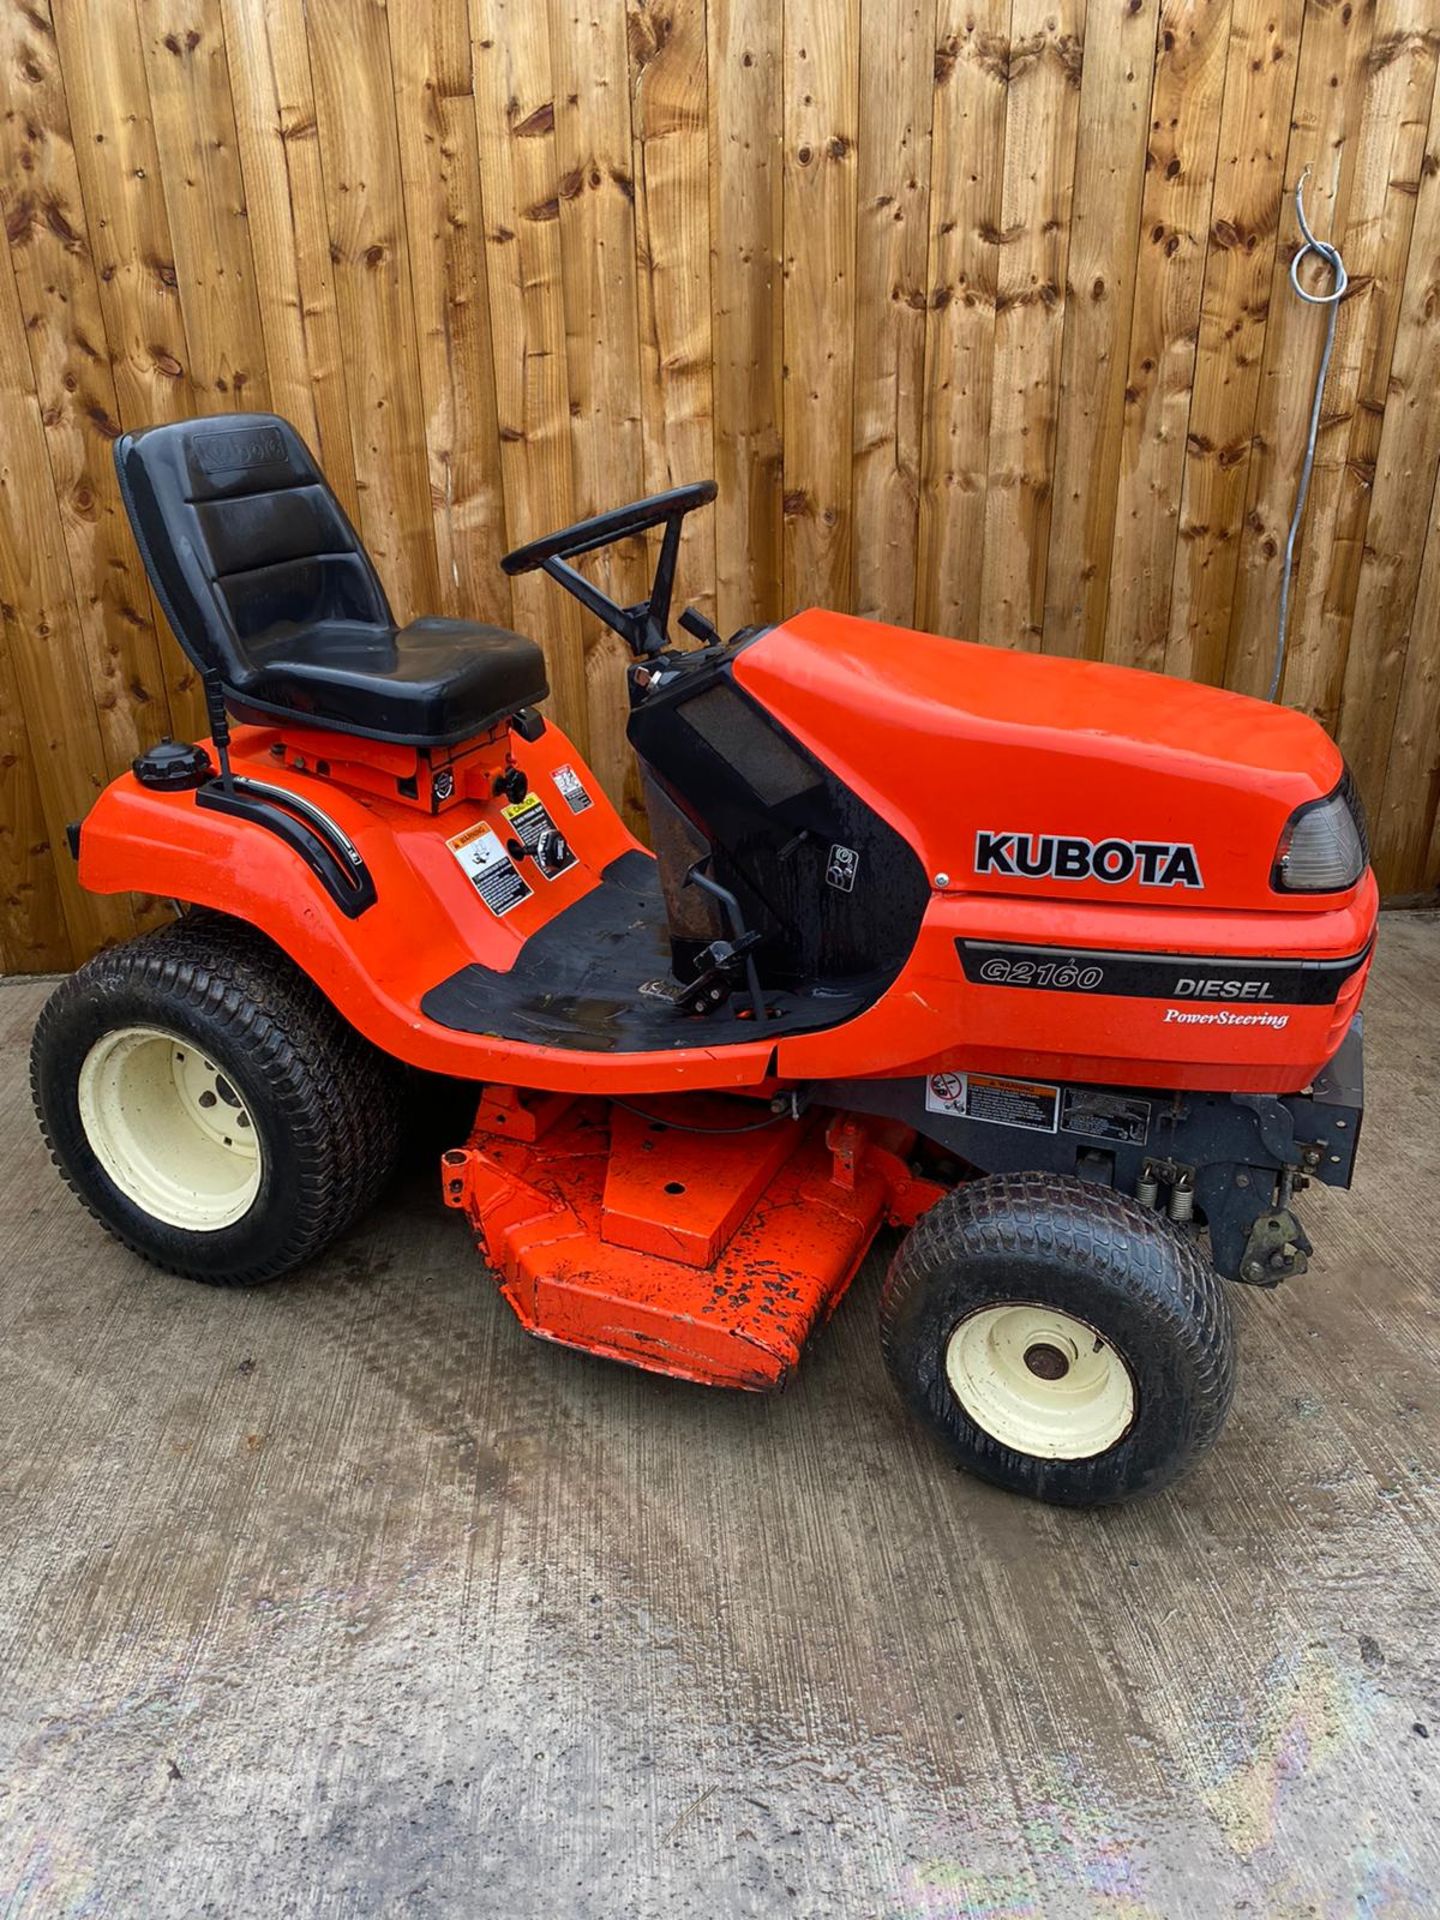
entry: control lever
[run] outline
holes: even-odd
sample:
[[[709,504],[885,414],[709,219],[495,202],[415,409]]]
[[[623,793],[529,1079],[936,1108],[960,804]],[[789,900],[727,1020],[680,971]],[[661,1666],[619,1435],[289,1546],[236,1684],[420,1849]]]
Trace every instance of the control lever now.
[[[723,645],[722,636],[717,628],[702,614],[695,607],[687,607],[679,616],[678,625],[708,648]]]
[[[695,885],[720,903],[731,931],[730,941],[713,941],[700,958],[710,964],[675,1004],[687,1010],[708,1011],[722,1002],[743,977],[756,1021],[763,1026],[768,1016],[752,950],[761,943],[761,935],[746,928],[737,896],[702,871],[704,860],[691,867],[684,883]]]

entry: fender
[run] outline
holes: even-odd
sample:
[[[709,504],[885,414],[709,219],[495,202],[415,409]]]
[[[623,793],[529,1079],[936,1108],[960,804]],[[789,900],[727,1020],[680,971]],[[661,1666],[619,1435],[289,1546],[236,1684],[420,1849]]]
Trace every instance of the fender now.
[[[297,769],[276,729],[240,727],[233,733],[232,758],[236,775],[285,791],[325,816],[353,844],[374,882],[376,906],[354,917],[345,914],[292,844],[253,822],[196,804],[196,791],[150,791],[128,772],[111,783],[85,819],[79,838],[79,879],[98,893],[140,892],[226,913],[259,928],[316,984],[346,1021],[384,1052],[423,1070],[474,1080],[515,1080],[549,1091],[586,1092],[600,1069],[618,1090],[759,1085],[771,1070],[772,1048],[762,1044],[619,1056],[526,1045],[522,1050],[491,1036],[456,1032],[425,1017],[418,1003],[429,988],[472,960],[507,973],[527,936],[595,887],[609,862],[639,845],[590,775],[582,811],[561,810],[557,798],[582,762],[560,729],[548,724],[535,742],[503,741],[436,812]],[[525,770],[529,791],[548,795],[577,857],[569,869],[534,888],[513,912],[498,916],[485,905],[448,842],[479,826],[511,835],[505,795],[489,791],[508,755]],[[324,746],[325,736],[311,731],[305,741],[312,759]]]

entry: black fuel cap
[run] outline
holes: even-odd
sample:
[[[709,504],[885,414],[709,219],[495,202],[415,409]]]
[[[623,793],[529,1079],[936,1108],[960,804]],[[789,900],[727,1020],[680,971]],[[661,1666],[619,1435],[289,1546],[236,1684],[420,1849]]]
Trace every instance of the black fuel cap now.
[[[132,764],[133,773],[143,787],[163,791],[181,791],[196,788],[213,776],[214,768],[208,753],[202,746],[177,742],[166,737],[137,757]]]

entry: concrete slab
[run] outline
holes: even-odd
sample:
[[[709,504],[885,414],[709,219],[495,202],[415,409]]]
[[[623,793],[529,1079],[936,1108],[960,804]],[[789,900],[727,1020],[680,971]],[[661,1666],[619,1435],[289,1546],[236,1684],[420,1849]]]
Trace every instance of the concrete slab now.
[[[419,1174],[315,1270],[268,1290],[231,1296],[158,1276],[101,1238],[50,1170],[30,1120],[23,1054],[43,985],[0,986],[0,1914],[7,1916],[667,1916],[1117,1916],[1430,1916],[1440,1909],[1440,1387],[1440,1090],[1440,919],[1388,918],[1370,1002],[1370,1103],[1357,1192],[1306,1195],[1317,1270],[1276,1295],[1239,1295],[1244,1369],[1236,1414],[1217,1455],[1182,1488],[1151,1503],[1089,1517],[1029,1506],[956,1474],[899,1412],[875,1349],[876,1259],[783,1399],[711,1396],[528,1342],[492,1289],[460,1226]]]

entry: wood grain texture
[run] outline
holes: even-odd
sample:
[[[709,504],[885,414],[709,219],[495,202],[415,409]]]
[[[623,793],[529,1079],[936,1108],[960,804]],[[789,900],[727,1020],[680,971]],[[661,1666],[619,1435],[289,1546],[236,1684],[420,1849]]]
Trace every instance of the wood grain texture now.
[[[17,78],[14,109],[0,118],[0,196],[29,356],[28,380],[39,404],[56,510],[64,536],[76,617],[75,640],[91,683],[108,773],[119,773],[172,717],[148,589],[120,500],[111,453],[120,428],[118,401],[58,54],[48,13],[37,8],[0,12],[0,63]]]
[[[925,322],[927,310],[931,117],[934,97],[935,0],[890,0],[861,7],[854,395],[852,606],[858,614],[907,625],[913,620],[924,399]]]
[[[1238,560],[1273,265],[1285,188],[1285,166],[1304,0],[1255,7],[1246,0],[1232,12],[1184,480],[1166,662],[1169,671],[1211,682],[1223,681],[1230,633],[1230,605]]]
[[[1305,18],[1280,210],[1281,238],[1274,261],[1240,549],[1231,604],[1226,684],[1263,697],[1271,679],[1283,575],[1283,557],[1300,468],[1305,456],[1313,387],[1327,321],[1326,310],[1307,305],[1294,292],[1289,271],[1302,241],[1293,204],[1293,188],[1306,174],[1305,207],[1312,229],[1323,238],[1347,233],[1357,157],[1356,132],[1372,42],[1373,8],[1342,7],[1319,10]],[[1350,421],[1345,383],[1328,384],[1327,403],[1322,410],[1315,460],[1321,459],[1320,441],[1342,444]],[[1330,289],[1329,271],[1311,261],[1301,264],[1302,284],[1322,294]],[[1334,457],[1327,445],[1324,469],[1333,473]]]
[[[896,623],[1264,688],[1274,642],[1281,560],[1323,320],[1290,290],[1295,177],[1310,164],[1309,206],[1349,266],[1294,588],[1284,696],[1339,736],[1371,807],[1382,887],[1420,896],[1440,878],[1440,779],[1434,767],[1440,248],[1435,0],[264,0],[0,0],[0,202],[7,233],[13,391],[1,589],[11,656],[0,668],[0,962],[25,967],[99,937],[45,846],[62,792],[92,791],[160,733],[205,731],[196,677],[160,618],[126,525],[110,461],[118,432],[202,412],[270,406],[296,422],[374,554],[400,616],[439,611],[519,625],[545,647],[555,713],[633,821],[640,819],[618,640],[541,576],[508,583],[496,564],[509,545],[646,491],[715,474],[722,497],[687,526],[679,590],[729,632],[816,602]],[[644,592],[652,541],[586,563],[627,602]],[[54,688],[83,692],[84,718],[60,741]],[[43,622],[51,684],[19,633]]]
[[[151,114],[140,28],[131,0],[64,0],[53,9],[56,37],[108,345],[119,427],[133,430],[203,410],[189,375],[189,353],[158,151]],[[187,733],[202,725],[203,706],[194,670],[171,642],[165,652],[171,721]],[[167,631],[152,594],[150,622],[158,635]]]
[[[80,648],[65,643],[66,624],[73,616],[74,592],[52,480],[39,404],[31,389],[22,313],[13,274],[0,273],[0,580],[0,647],[25,715],[33,777],[60,910],[76,957],[136,931],[135,905],[129,899],[94,897],[80,890],[65,844],[65,824],[83,817],[106,779],[106,761],[93,690]]]
[[[787,9],[785,51],[784,273],[785,603],[787,608],[848,603],[853,532],[851,435],[854,359],[859,0],[797,0]]]
[[[294,423],[320,459],[330,483],[354,521],[359,517],[345,365],[331,257],[327,186],[321,161],[309,48],[304,31],[303,0],[269,0],[263,9],[245,0],[224,0],[226,42],[271,401],[275,410]]]
[[[717,617],[723,631],[780,617],[784,611],[782,506],[783,332],[783,15],[771,0],[707,0],[711,134],[711,223],[715,429]]]
[[[1156,669],[1164,667],[1195,369],[1231,10],[1230,0],[1165,0],[1161,7],[1121,435],[1120,470],[1109,571],[1104,655],[1117,663]]]
[[[621,8],[596,0],[552,0],[551,33],[556,85],[556,162],[561,180],[559,209],[574,514],[586,517],[647,492],[636,253],[636,197],[626,18]],[[628,652],[621,638],[591,615],[580,616],[593,767],[634,825],[644,820],[638,772],[626,742]],[[644,599],[649,581],[645,544],[636,538],[594,556],[586,570],[624,607]]]
[[[626,18],[630,73],[646,491],[651,493],[710,476],[713,470],[713,410],[707,42],[704,0],[681,7],[668,0],[630,0]],[[688,518],[682,533],[677,608],[689,599],[709,618],[714,614],[714,519],[706,512]]]
[[[26,715],[24,693],[11,656],[9,622],[0,623],[0,970],[8,974],[65,971],[77,960],[54,871],[55,850],[49,838]]]
[[[508,625],[513,612],[509,584],[497,565],[506,546],[468,15],[463,0],[414,0],[388,16],[418,362],[442,612]]]
[[[1413,226],[1440,40],[1432,28],[1429,0],[1380,0],[1373,25],[1353,146],[1355,159],[1341,240],[1352,289],[1340,309],[1307,521],[1294,588],[1283,697],[1333,731],[1338,718],[1399,309],[1400,289]]]
[[[327,0],[327,6],[307,11],[320,145],[329,196],[331,249],[343,340],[348,342],[346,383],[359,505],[359,527],[401,620],[435,609],[439,603],[434,527],[419,380],[405,200],[400,160],[386,9],[382,0]]]
[[[196,410],[207,413],[233,408],[269,411],[270,401],[266,354],[262,336],[220,0],[138,0],[142,44],[160,171],[175,259],[176,281],[189,349],[190,388]]]
[[[985,0],[978,6],[939,0],[932,117],[928,312],[924,379],[928,406],[923,439],[916,620],[926,630],[980,639],[980,594],[984,553],[985,516],[1009,57],[1010,0]]]
[[[485,199],[487,266],[508,541],[515,546],[575,517],[559,218],[561,182],[556,145],[553,69],[546,16],[509,0],[473,0],[471,11],[476,111]],[[583,633],[577,605],[537,573],[513,582],[515,617],[544,646],[556,718],[584,750],[588,746],[589,724]]]
[[[1125,386],[1137,271],[1138,233],[1157,42],[1157,0],[1089,0],[1086,15],[1057,427],[1043,641],[1046,650],[1099,658],[1103,653],[1110,570],[1101,558],[1111,553],[1124,434]]]
[[[1419,181],[1358,586],[1339,731],[1340,742],[1365,793],[1375,805],[1384,793],[1392,732],[1404,682],[1411,669],[1411,638],[1420,638],[1423,659],[1434,637],[1416,628],[1415,613],[1440,465],[1440,416],[1434,401],[1440,386],[1440,94],[1437,90]]]
[[[1051,517],[1052,478],[1059,391],[1086,7],[1083,0],[1013,0],[1007,82],[1005,161],[1001,199],[983,558],[978,635],[991,645],[1034,646],[1041,642]]]

